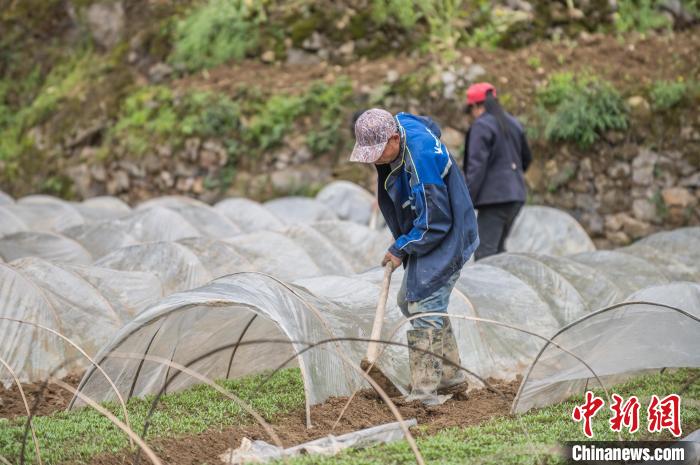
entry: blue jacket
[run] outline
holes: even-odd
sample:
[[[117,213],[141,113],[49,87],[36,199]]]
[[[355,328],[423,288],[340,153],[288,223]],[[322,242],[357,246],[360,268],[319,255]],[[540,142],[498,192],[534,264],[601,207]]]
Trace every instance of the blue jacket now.
[[[476,207],[484,205],[508,202],[525,202],[527,193],[523,174],[527,169],[532,159],[530,149],[523,128],[517,120],[510,115],[506,114],[511,127],[508,137],[503,134],[495,117],[488,113],[484,113],[473,123],[468,133],[465,145],[464,170],[470,193]]]
[[[378,204],[396,242],[389,249],[391,253],[402,259],[407,270],[407,301],[412,302],[424,299],[444,285],[447,280],[464,265],[479,245],[475,212],[462,174],[444,144],[440,142],[441,130],[431,119],[401,112],[395,117],[401,137],[400,156],[390,165],[377,165],[378,175]]]

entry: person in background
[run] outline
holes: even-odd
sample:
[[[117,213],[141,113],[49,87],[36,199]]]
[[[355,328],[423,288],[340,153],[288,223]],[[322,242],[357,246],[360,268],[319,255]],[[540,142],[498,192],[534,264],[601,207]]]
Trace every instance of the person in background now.
[[[490,84],[485,82],[471,85],[467,91],[467,112],[474,118],[466,137],[463,167],[471,198],[478,213],[478,226],[480,245],[475,254],[475,261],[505,251],[505,242],[516,217],[526,200],[527,195],[524,174],[533,159],[523,127],[516,118],[504,111],[497,99],[496,89]]]
[[[378,200],[380,209],[395,240],[383,258],[382,266],[390,262],[396,267],[403,264],[405,270],[397,304],[406,317],[419,317],[411,320],[412,328],[407,334],[411,380],[411,393],[407,400],[418,400],[427,405],[441,404],[452,394],[465,391],[467,387],[466,374],[458,369],[460,358],[457,343],[447,312],[450,295],[464,265],[479,245],[475,214],[464,179],[456,163],[441,140],[441,129],[429,118],[403,113],[394,116],[384,109],[371,109],[362,113],[356,121],[354,131],[356,143],[349,161],[375,164],[378,175]],[[446,316],[423,315],[427,313],[438,313]],[[443,357],[453,363],[444,364]]]

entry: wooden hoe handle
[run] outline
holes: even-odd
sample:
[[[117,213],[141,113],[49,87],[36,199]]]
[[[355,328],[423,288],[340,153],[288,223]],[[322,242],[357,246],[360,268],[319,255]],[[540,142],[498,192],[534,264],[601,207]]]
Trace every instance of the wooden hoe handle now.
[[[394,267],[393,263],[389,262],[384,266],[384,275],[382,287],[376,311],[373,325],[370,337],[371,341],[368,346],[367,357],[366,356],[367,361],[373,364],[378,357],[380,344],[377,342],[373,342],[380,339],[384,318],[391,279],[392,272],[394,271]]]

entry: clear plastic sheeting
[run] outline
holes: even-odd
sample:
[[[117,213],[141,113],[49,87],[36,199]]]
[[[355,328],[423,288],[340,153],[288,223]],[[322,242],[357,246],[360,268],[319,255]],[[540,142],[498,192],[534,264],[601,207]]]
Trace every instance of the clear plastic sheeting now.
[[[570,215],[564,211],[549,207],[541,206],[524,206],[515,221],[505,246],[508,252],[527,252],[559,256],[597,250],[595,246],[581,225]]]
[[[243,376],[250,373],[279,367],[289,360],[295,362],[294,354],[307,347],[307,342],[334,338],[335,334],[326,314],[342,312],[331,303],[322,301],[299,288],[290,287],[270,277],[257,273],[246,273],[218,279],[199,289],[172,295],[138,316],[121,330],[110,345],[98,355],[97,360],[110,376],[125,398],[157,392],[176,371],[163,364],[147,360],[120,358],[118,353],[146,354],[184,364],[203,375],[216,379]],[[303,375],[308,403],[315,404],[338,392],[349,393],[357,386],[359,377],[346,366],[341,354],[354,355],[343,341],[323,349],[306,351],[296,359]],[[100,374],[90,369],[83,379],[80,389],[90,397],[101,399],[113,398],[108,385]],[[168,386],[168,392],[184,388],[196,381],[183,374]],[[210,355],[212,351],[226,346],[230,346]],[[242,343],[237,347],[231,347],[237,342]]]
[[[208,205],[196,199],[184,196],[176,195],[167,195],[165,196],[157,197],[140,203],[137,207],[138,210],[147,210],[156,207],[166,208],[186,206],[187,205],[205,207]]]
[[[641,245],[648,246],[661,251],[668,255],[673,256],[676,260],[696,269],[700,260],[700,247],[697,246],[700,244],[700,227],[687,227],[670,231],[660,232],[647,237],[639,241],[634,245]]]
[[[332,208],[325,204],[310,198],[302,197],[285,197],[266,202],[264,206],[284,222],[288,224],[299,223],[308,223],[329,220],[337,220],[338,217]]]
[[[138,244],[140,242],[123,228],[111,222],[103,222],[94,224],[86,224],[70,228],[61,232],[64,236],[74,240],[82,245],[92,256],[96,260],[118,249],[129,246]]]
[[[579,318],[590,311],[587,303],[575,287],[562,275],[535,257],[515,254],[503,254],[490,257],[480,262],[482,264],[496,266],[514,275],[536,291],[541,298],[553,312],[553,316],[560,326]]]
[[[89,354],[95,354],[134,314],[155,303],[162,295],[158,281],[152,276],[141,273],[131,274],[89,267],[58,265],[36,258],[24,258],[9,264],[0,264],[0,316],[7,319],[0,319],[0,357],[7,362],[24,382],[46,379],[50,376],[62,376],[72,370],[86,368],[89,363],[77,350],[54,334],[33,324],[40,325],[58,332],[77,344]],[[13,380],[5,371],[0,378],[0,383],[9,384]],[[28,324],[7,320],[22,320]]]
[[[171,242],[156,242],[136,245],[117,250],[95,262],[95,266],[127,271],[142,271],[149,272],[157,276],[160,280],[165,294],[169,294],[187,289],[191,289],[202,285],[212,279],[211,275],[193,252],[183,245]]]
[[[86,265],[92,263],[92,257],[88,251],[76,241],[57,234],[37,232],[20,232],[0,238],[0,254],[6,262],[25,257],[39,257],[51,261],[62,263],[81,264]]]
[[[217,239],[203,238],[191,238],[177,241],[186,247],[196,255],[200,261],[205,267],[212,277],[217,278],[229,274],[245,271],[255,271],[254,267],[249,260],[235,249],[233,245]]]
[[[670,282],[663,270],[658,266],[641,258],[613,251],[599,251],[574,255],[571,259],[579,263],[595,268],[597,272],[605,276],[623,290],[626,295],[648,286]]]
[[[114,219],[129,213],[131,209],[126,203],[116,197],[106,196],[98,196],[83,201],[74,205],[78,210],[87,220],[94,221],[108,219]]]
[[[316,196],[316,200],[324,204],[333,210],[339,219],[343,220],[352,221],[361,224],[368,225],[372,216],[375,203],[374,196],[367,191],[356,184],[346,181],[334,181],[323,188]]]
[[[538,254],[530,254],[531,257],[541,262],[552,269],[559,274],[573,286],[587,303],[589,311],[602,308],[612,303],[621,301],[627,296],[622,289],[616,285],[614,281],[599,272],[594,268],[565,257],[557,257]]]
[[[244,232],[253,232],[259,230],[274,230],[284,228],[284,222],[258,202],[243,198],[232,198],[226,199],[216,204],[214,208],[225,216],[234,223]]]
[[[181,215],[171,209],[159,206],[155,206],[147,209],[138,209],[128,215],[113,221],[113,223],[119,230],[126,231],[139,242],[166,241],[174,241],[185,238],[193,237],[197,237],[201,235],[197,228],[188,221]]]
[[[261,231],[234,237],[225,241],[232,245],[237,252],[248,259],[255,270],[270,274],[282,280],[289,281],[306,277],[317,276],[322,274],[321,270],[318,265],[302,246],[297,244],[297,242],[281,233],[266,231]]]
[[[583,393],[587,388],[601,387],[599,380],[604,384],[620,381],[626,377],[646,370],[673,367],[700,367],[700,299],[696,288],[693,302],[685,299],[693,313],[660,305],[629,303],[611,307],[588,315],[561,330],[551,338],[557,344],[585,361],[588,367],[571,355],[552,344],[546,345],[532,364],[523,381],[512,408],[515,413],[525,412],[532,408],[545,406],[562,401],[573,395]],[[661,286],[644,293],[649,300],[666,300],[671,289]]]
[[[200,234],[206,237],[219,238],[224,238],[236,235],[241,232],[240,228],[220,212],[206,205],[183,205],[179,206],[167,207],[183,217],[198,230]]]
[[[622,301],[637,292],[653,302],[664,302],[663,294],[670,292],[687,297],[676,303],[695,307],[695,291],[682,293],[669,287],[665,266],[616,252],[593,252],[568,258],[529,254],[506,254],[465,266],[452,294],[449,306],[464,366],[481,377],[511,379],[526,372],[543,348],[554,363],[532,370],[533,394],[540,402],[548,402],[576,391],[582,378],[579,366],[546,348],[546,339],[566,328],[559,336],[562,346],[581,347],[581,356],[601,365],[605,376],[621,376],[645,367],[646,352],[629,359],[639,345],[635,335],[644,333],[648,321],[652,327],[675,327],[679,321],[656,315],[657,309],[650,310],[653,319],[628,320],[624,313],[594,313],[604,306]],[[226,241],[255,267],[274,267],[277,278],[286,273],[297,276],[292,287],[260,273],[246,273],[223,277],[203,287],[171,296],[138,316],[102,353],[108,360],[108,373],[118,379],[133,395],[152,394],[162,387],[166,370],[149,363],[150,368],[135,371],[139,363],[107,356],[111,351],[129,347],[130,351],[160,356],[186,364],[222,345],[263,337],[283,337],[295,342],[284,354],[291,356],[299,347],[298,340],[313,343],[330,337],[367,338],[370,332],[383,273],[379,266],[357,275],[319,275],[318,257],[328,254],[326,243],[305,251],[296,241],[319,240],[306,227],[289,236],[268,232],[239,236]],[[353,387],[366,385],[325,346],[311,350],[296,358],[303,370],[308,402],[313,403],[352,392]],[[260,344],[261,351],[237,352],[232,363],[230,351],[195,362],[210,377],[231,377],[273,367],[280,362],[280,349],[273,355],[268,343]],[[404,344],[407,324],[395,302],[403,271],[397,270],[392,279],[382,339]],[[379,367],[405,392],[409,382],[406,347],[387,345],[378,361]],[[89,376],[84,383],[88,394],[107,400],[111,394],[99,377]],[[361,341],[342,342],[343,354],[356,363],[365,355],[366,343]],[[605,365],[604,355],[611,353],[613,337],[629,337],[614,364]],[[697,339],[680,336],[674,349],[681,353],[697,353]],[[678,359],[667,366],[685,366],[689,358]],[[606,324],[616,328],[613,332],[601,331]],[[168,389],[179,389],[187,384],[174,384]],[[299,319],[314,314],[313,322]],[[337,233],[328,232],[328,236],[338,241]],[[320,332],[315,322],[322,322],[324,331]],[[240,336],[246,326],[252,332]],[[618,267],[612,275],[610,266]]]
[[[85,220],[78,210],[68,203],[51,197],[46,198],[42,195],[41,199],[22,199],[13,205],[9,205],[3,206],[23,221],[31,231],[54,232],[58,232],[64,229],[83,224]]]
[[[14,199],[3,191],[0,191],[0,205],[6,204],[10,204],[14,203]]]
[[[328,221],[322,221],[311,226],[324,236],[345,255],[353,269],[357,272],[363,271],[374,266],[381,260],[389,247],[393,242],[393,238],[387,229],[377,231],[365,226],[350,222]]]
[[[124,322],[130,321],[133,317],[154,304],[165,295],[161,282],[156,275],[147,272],[129,271],[123,271],[106,268],[102,268],[91,266],[83,266],[63,265],[64,269],[69,270],[81,277],[91,285],[97,288],[107,302],[109,302]],[[67,293],[72,289],[66,288]]]
[[[24,221],[16,215],[9,209],[5,207],[0,203],[0,237],[13,234],[19,232],[27,231],[28,227]]]

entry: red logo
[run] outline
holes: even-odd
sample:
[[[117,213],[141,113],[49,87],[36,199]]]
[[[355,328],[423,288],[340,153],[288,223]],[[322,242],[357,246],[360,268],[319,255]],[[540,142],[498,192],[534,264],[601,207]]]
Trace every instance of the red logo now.
[[[594,395],[590,390],[586,394],[586,401],[583,405],[575,407],[572,413],[573,420],[577,422],[584,421],[583,429],[584,433],[587,437],[592,438],[593,436],[591,422],[592,419],[604,404],[603,399]]]
[[[613,415],[609,421],[610,425],[612,431],[620,432],[623,426],[624,427],[628,428],[630,433],[636,432],[639,428],[639,418],[640,404],[639,399],[635,396],[631,396],[627,401],[623,403],[623,398],[616,394],[612,394],[613,403],[609,408],[613,411]]]
[[[666,429],[678,438],[682,433],[680,411],[681,397],[676,394],[671,394],[661,399],[656,395],[652,395],[647,410],[647,417],[648,423],[647,428],[650,433],[659,433]],[[612,403],[610,407],[612,414],[609,424],[612,431],[619,432],[624,428],[628,429],[630,433],[638,432],[640,425],[640,411],[641,405],[639,399],[634,395],[625,401],[619,394],[612,394]],[[593,438],[592,425],[592,419],[605,404],[603,399],[594,395],[592,391],[586,391],[585,402],[581,405],[575,406],[572,412],[572,419],[577,422],[583,422],[583,432],[588,438]]]
[[[681,398],[676,394],[672,394],[660,399],[657,395],[652,395],[650,403],[647,410],[648,418],[648,432],[660,432],[664,429],[668,429],[675,437],[681,436],[682,432],[680,421],[680,406]]]

